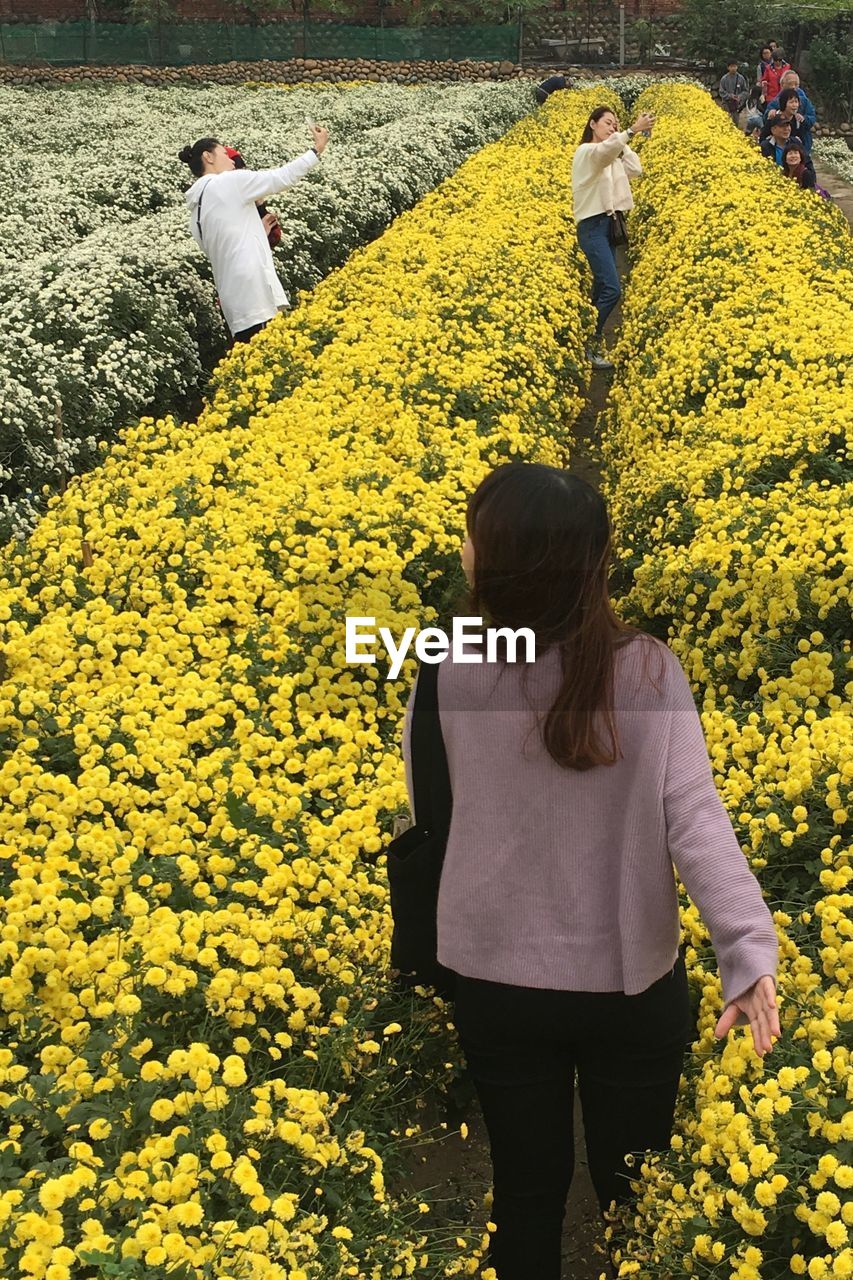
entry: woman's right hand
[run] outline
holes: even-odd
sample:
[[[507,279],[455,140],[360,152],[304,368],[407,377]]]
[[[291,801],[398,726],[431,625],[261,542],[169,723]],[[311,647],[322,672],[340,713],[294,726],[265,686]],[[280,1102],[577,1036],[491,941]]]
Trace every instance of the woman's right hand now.
[[[650,113],[641,113],[633,124],[632,128],[634,132],[638,132],[649,133],[655,122],[655,116]]]
[[[764,975],[736,999],[728,1004],[717,1024],[714,1034],[717,1039],[723,1039],[737,1023],[741,1015],[749,1020],[755,1051],[761,1058],[772,1049],[772,1037],[777,1038],[781,1037],[775,983],[770,975]]]

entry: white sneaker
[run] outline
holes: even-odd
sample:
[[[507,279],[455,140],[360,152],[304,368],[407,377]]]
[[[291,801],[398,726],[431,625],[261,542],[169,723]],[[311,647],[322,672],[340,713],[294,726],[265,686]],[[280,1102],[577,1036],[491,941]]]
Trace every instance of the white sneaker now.
[[[607,371],[615,368],[613,362],[608,359],[601,348],[589,347],[587,353],[588,358],[594,369]]]

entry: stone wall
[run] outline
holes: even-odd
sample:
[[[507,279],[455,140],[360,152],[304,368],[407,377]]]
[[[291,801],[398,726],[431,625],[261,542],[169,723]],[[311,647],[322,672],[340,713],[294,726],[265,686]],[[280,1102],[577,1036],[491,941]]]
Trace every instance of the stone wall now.
[[[0,84],[25,85],[62,85],[72,83],[138,83],[150,85],[201,83],[243,84],[252,82],[293,84],[298,83],[350,81],[354,80],[380,82],[419,83],[427,81],[496,80],[523,76],[521,68],[510,62],[380,62],[346,59],[331,60],[295,59],[288,61],[237,62],[179,67],[109,66],[21,66],[0,64]]]

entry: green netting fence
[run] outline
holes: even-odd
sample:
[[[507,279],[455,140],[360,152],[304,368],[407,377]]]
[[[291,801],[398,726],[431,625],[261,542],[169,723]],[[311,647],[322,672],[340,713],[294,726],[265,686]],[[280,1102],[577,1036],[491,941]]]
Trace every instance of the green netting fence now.
[[[259,25],[199,21],[182,23],[140,24],[76,21],[9,24],[0,24],[0,59],[11,64],[48,63],[59,65],[179,65],[223,63],[233,61],[284,60],[293,58],[458,61],[469,59],[487,61],[518,60],[519,30],[515,24],[410,28],[406,27],[375,27],[295,21]]]

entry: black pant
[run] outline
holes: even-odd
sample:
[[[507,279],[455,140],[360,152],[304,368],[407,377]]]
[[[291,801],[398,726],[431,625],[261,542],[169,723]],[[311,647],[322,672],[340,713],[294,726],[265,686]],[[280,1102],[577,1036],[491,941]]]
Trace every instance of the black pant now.
[[[232,346],[249,341],[254,335],[264,328],[268,321],[263,321],[236,333],[232,337]]]
[[[691,1034],[689,991],[682,957],[671,972],[635,997],[619,992],[595,993],[533,989],[459,977],[456,992],[456,1026],[478,1094],[490,1140],[495,1199],[491,1216],[496,1226],[490,1258],[500,1280],[560,1280],[561,1242],[566,1200],[574,1169],[573,1130],[574,1077],[577,1070],[590,1173],[602,1210],[630,1198],[630,1169],[623,1163],[626,1153],[668,1148],[684,1051]]]

